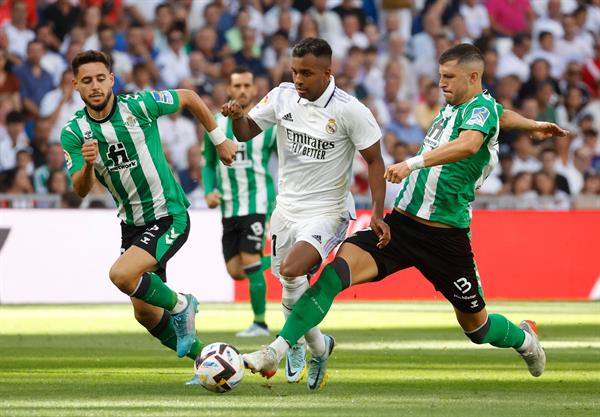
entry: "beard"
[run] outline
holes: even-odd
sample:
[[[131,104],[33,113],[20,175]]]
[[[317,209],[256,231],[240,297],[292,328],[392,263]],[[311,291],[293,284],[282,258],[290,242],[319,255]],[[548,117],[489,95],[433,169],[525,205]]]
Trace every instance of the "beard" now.
[[[95,105],[93,104],[88,100],[82,97],[83,101],[85,102],[86,106],[97,112],[99,112],[105,109],[108,103],[108,102],[112,96],[112,91],[109,91],[109,92],[104,101],[99,104]]]

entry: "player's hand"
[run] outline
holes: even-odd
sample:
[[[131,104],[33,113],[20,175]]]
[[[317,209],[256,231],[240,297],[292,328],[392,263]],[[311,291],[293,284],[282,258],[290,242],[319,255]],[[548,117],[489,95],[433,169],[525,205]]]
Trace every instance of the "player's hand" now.
[[[402,163],[395,164],[388,167],[384,176],[385,179],[393,183],[399,183],[403,179],[409,175],[411,171],[406,162],[400,162]]]
[[[83,145],[81,149],[82,155],[87,165],[93,166],[98,156],[99,151],[98,148],[98,143],[96,139],[86,140]]]
[[[212,209],[217,207],[220,203],[221,198],[221,194],[220,193],[215,191],[216,192],[211,192],[205,195],[205,199],[207,203],[207,206]]]
[[[216,145],[216,149],[220,159],[225,165],[230,166],[234,162],[237,150],[237,144],[233,141],[229,140],[225,140],[225,141],[218,145]]]
[[[230,100],[230,101],[222,106],[221,111],[222,115],[226,117],[230,117],[232,119],[239,119],[243,117],[244,113],[242,107],[238,102],[234,100]]]
[[[547,122],[536,121],[535,126],[530,132],[531,137],[536,140],[543,140],[552,137],[566,137],[569,133],[568,131],[553,123]]]
[[[377,246],[380,249],[384,247],[390,242],[391,238],[391,234],[390,229],[388,224],[384,222],[384,220],[380,218],[376,218],[372,217],[370,224],[371,229],[375,232],[379,239]]]

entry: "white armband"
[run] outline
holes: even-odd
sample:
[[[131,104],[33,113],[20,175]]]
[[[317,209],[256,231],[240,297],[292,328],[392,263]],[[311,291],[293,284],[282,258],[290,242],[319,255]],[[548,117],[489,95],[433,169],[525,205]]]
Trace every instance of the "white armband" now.
[[[405,161],[410,170],[413,171],[419,169],[424,168],[424,158],[422,154],[410,158]]]
[[[218,126],[213,130],[207,133],[212,143],[216,146],[221,144],[222,143],[227,139],[220,127]]]

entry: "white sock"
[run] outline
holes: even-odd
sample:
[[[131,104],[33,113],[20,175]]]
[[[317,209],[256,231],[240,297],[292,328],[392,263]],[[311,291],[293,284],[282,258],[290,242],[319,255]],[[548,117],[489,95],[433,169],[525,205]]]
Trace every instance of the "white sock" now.
[[[322,357],[326,352],[326,348],[325,341],[324,337],[319,328],[316,326],[311,329],[305,334],[305,338],[308,345],[310,351],[313,357]]]
[[[177,294],[177,300],[176,304],[170,312],[173,314],[177,314],[183,311],[187,307],[188,303],[187,299],[184,294],[178,293]]]
[[[275,351],[277,355],[277,360],[280,361],[289,349],[290,347],[286,341],[280,336],[278,336],[269,346],[273,348]]]
[[[531,347],[533,343],[534,340],[530,333],[524,331],[525,335],[525,338],[523,343],[520,347],[515,350],[520,353],[524,353],[528,351]]]
[[[280,280],[282,284],[282,309],[285,319],[287,320],[294,306],[300,298],[309,287],[309,282],[306,276],[302,276],[287,280],[282,278]],[[306,343],[304,337],[298,340],[298,344],[302,344]]]

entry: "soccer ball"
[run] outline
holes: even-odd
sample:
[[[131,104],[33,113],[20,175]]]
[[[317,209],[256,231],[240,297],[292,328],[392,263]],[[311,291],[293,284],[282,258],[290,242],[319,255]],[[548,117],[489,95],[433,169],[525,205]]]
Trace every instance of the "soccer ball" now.
[[[243,360],[238,350],[234,347],[226,343],[213,343],[206,346],[197,357],[195,361],[195,373],[199,379],[200,385],[211,392],[222,393],[230,391],[240,384],[244,375],[244,365]]]

